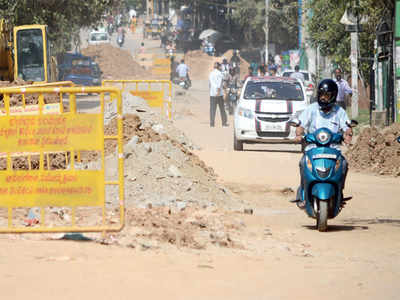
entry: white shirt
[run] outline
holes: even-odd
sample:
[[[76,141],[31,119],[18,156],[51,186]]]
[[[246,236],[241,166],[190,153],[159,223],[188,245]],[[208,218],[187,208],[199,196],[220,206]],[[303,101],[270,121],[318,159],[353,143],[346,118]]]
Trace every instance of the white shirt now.
[[[210,96],[213,97],[219,96],[223,96],[223,91],[222,87],[223,81],[223,74],[217,69],[215,69],[210,73],[209,78],[209,82]],[[218,94],[218,89],[220,90]]]
[[[177,71],[179,77],[185,77],[186,79],[189,70],[188,66],[185,64],[181,64],[183,63],[179,64],[176,70],[176,73]]]
[[[293,72],[290,76],[290,78],[300,79],[304,84],[305,79],[303,74],[300,72]]]
[[[300,114],[299,119],[301,123],[301,127],[305,129],[306,133],[313,133],[317,130],[321,128],[327,128],[334,133],[338,133],[341,131],[345,132],[349,127],[346,123],[350,123],[349,119],[346,112],[341,106],[335,105],[328,113],[324,113],[320,108],[318,103],[316,102],[310,105]],[[308,145],[306,148],[306,152],[310,149],[315,147],[315,145]],[[332,145],[333,148],[340,149],[334,145]]]
[[[345,131],[350,127],[345,123],[350,122],[346,112],[344,109],[337,105],[334,106],[329,113],[325,113],[320,109],[319,104],[316,102],[310,105],[300,114],[299,119],[301,122],[301,126],[309,133],[313,133],[318,129],[324,127],[330,129],[334,133],[338,133],[340,130]]]

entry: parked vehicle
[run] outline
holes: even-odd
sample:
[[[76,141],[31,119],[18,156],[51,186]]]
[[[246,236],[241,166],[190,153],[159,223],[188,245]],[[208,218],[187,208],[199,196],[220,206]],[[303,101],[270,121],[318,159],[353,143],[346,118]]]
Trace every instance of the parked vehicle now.
[[[71,81],[78,85],[91,86],[97,86],[101,85],[102,77],[102,73],[97,63],[94,62],[91,57],[86,56],[79,54],[74,54],[66,53],[62,59],[62,63],[59,66],[59,81]]]
[[[304,76],[305,82],[304,80],[304,85],[306,92],[307,97],[308,99],[308,103],[314,102],[313,101],[314,92],[315,88],[316,76],[312,73],[306,70],[299,70]],[[291,74],[295,72],[295,70],[287,70],[282,73],[283,78],[284,77],[290,77]]]
[[[304,86],[295,79],[280,77],[249,77],[245,82],[240,95],[234,115],[234,150],[239,151],[243,151],[243,144],[266,143],[294,143],[295,132],[294,128],[290,127],[288,122],[292,117],[300,114],[307,107],[307,100],[305,94]]]
[[[95,45],[107,43],[110,43],[110,38],[107,32],[101,31],[93,31],[89,33],[88,44],[91,45]]]
[[[327,231],[327,220],[335,218],[340,212],[346,203],[352,197],[346,198],[343,197],[344,180],[345,172],[343,163],[344,159],[339,149],[331,147],[332,144],[340,144],[343,140],[343,133],[333,133],[327,128],[321,128],[311,134],[306,134],[304,137],[305,143],[317,145],[305,152],[303,173],[304,182],[302,187],[298,190],[300,200],[304,201],[306,214],[310,217],[316,219],[316,228],[320,231]],[[296,127],[300,125],[298,119],[290,122],[292,126]],[[358,122],[352,121],[353,125],[349,125],[354,127]]]

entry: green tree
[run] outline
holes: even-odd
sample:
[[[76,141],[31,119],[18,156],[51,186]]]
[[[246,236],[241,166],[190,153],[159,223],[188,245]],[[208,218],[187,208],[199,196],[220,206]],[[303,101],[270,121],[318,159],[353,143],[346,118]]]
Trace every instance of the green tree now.
[[[298,0],[270,0],[269,19],[269,38],[271,43],[278,44],[283,50],[292,49],[297,47],[298,21]],[[247,42],[251,44],[256,44],[257,46],[264,45],[265,41],[265,36],[264,32],[265,24],[265,0],[240,0],[233,3],[232,6],[234,8],[233,19],[239,26]]]
[[[112,8],[119,1],[115,0],[87,0],[83,1],[79,0],[0,0],[0,17],[6,19],[10,24],[15,26],[19,25],[34,24],[47,24],[49,29],[49,37],[53,44],[55,52],[61,52],[70,46],[71,40],[76,39],[80,29],[84,27],[94,26],[100,23],[104,14]]]
[[[339,66],[344,70],[348,72],[351,68],[350,57],[350,34],[345,31],[345,25],[341,24],[340,20],[346,9],[352,10],[353,1],[343,0],[338,0],[334,1],[328,0],[310,0],[306,8],[311,11],[312,16],[308,23],[308,30],[311,44],[315,47],[319,47],[322,54],[329,57]],[[360,7],[359,14],[368,17],[368,22],[362,26],[364,31],[359,34],[359,40],[360,56],[363,58],[369,58],[373,56],[373,46],[376,35],[376,28],[379,23],[386,18],[392,18],[394,10],[394,0],[359,0]],[[361,72],[366,79],[369,75],[369,63],[362,59],[359,63]]]

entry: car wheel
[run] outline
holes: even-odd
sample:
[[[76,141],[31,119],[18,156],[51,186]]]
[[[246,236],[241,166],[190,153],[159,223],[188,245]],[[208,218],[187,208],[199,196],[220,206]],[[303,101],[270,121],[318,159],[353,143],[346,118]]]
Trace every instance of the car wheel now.
[[[237,140],[235,133],[234,135],[234,150],[237,151],[243,151],[243,142],[239,140]]]

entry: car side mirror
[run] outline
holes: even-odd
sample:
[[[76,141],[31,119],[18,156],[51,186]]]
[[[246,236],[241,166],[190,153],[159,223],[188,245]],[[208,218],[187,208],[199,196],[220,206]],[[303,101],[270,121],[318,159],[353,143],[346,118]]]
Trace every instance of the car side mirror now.
[[[295,127],[299,127],[301,125],[301,121],[299,119],[295,118],[294,118],[290,120],[289,119],[288,123],[290,126]]]
[[[359,123],[357,122],[359,121],[353,120],[349,121],[351,122],[347,122],[347,125],[352,128],[356,127],[356,125],[357,127]]]

